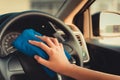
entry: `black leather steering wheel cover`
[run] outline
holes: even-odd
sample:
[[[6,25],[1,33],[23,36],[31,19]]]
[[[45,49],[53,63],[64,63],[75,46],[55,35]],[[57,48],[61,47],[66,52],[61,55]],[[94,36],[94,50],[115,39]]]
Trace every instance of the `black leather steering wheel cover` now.
[[[50,21],[54,23],[56,23],[56,25],[64,31],[69,37],[68,41],[66,42],[69,43],[70,43],[72,47],[74,44],[75,47],[73,47],[73,48],[78,51],[76,51],[76,52],[80,51],[79,52],[78,54],[80,55],[78,55],[80,60],[79,59],[80,64],[78,65],[83,66],[82,59],[82,52],[81,51],[83,50],[78,50],[76,49],[77,46],[78,48],[79,49],[81,49],[81,47],[80,47],[78,42],[77,41],[77,37],[76,39],[75,35],[73,35],[72,31],[69,29],[67,25],[66,25],[60,20],[51,15],[37,11],[27,11],[19,13],[18,13],[11,16],[5,21],[0,25],[1,26],[0,29],[0,33],[1,31],[0,36],[0,40],[3,34],[7,28],[8,27],[16,21],[21,18],[25,17],[26,16],[33,15],[37,15],[41,17],[41,16],[47,19],[49,20],[47,21]],[[20,61],[22,64],[23,67],[24,68],[23,64],[25,65],[27,65],[23,63],[22,62],[23,61],[25,61],[20,57],[19,56]],[[32,61],[36,62],[33,60],[32,60]],[[39,65],[36,63],[35,63],[35,64]],[[38,79],[37,76],[36,78]],[[25,68],[24,70],[26,70]],[[42,80],[44,80],[43,78]],[[47,80],[46,78],[45,80]]]

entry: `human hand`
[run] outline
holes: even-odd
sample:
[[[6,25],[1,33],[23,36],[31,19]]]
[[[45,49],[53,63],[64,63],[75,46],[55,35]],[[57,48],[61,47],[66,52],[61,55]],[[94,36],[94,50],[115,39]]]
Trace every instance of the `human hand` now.
[[[41,48],[42,49],[48,54],[49,58],[49,60],[46,60],[37,55],[34,56],[34,57],[38,63],[39,63],[47,67],[56,72],[60,73],[64,73],[65,69],[70,65],[70,63],[67,58],[64,52],[64,49],[62,44],[58,42],[59,41],[55,38],[45,36],[41,37],[42,36],[36,36],[36,37],[41,39],[41,40],[45,42],[46,43],[35,41],[29,40],[29,44],[30,42],[31,44]]]
[[[38,63],[39,63],[51,69],[52,70],[61,74],[63,74],[67,76],[69,76],[75,79],[76,80],[99,80],[97,79],[102,80],[120,80],[120,77],[118,76],[108,74],[100,72],[95,71],[80,67],[76,65],[70,63],[67,58],[64,52],[63,45],[61,43],[60,44],[56,38],[49,37],[43,36],[44,37],[39,36],[35,36],[37,37],[44,41],[46,43],[35,41],[30,40],[29,43],[31,43],[33,45],[40,47],[42,49],[48,54],[49,58],[50,59],[46,60],[42,58],[39,56],[35,55],[34,57]]]

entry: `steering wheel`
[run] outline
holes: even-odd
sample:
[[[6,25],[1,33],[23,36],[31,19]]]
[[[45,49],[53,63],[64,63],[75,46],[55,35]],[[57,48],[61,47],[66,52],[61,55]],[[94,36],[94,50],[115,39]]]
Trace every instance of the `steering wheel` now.
[[[17,30],[20,32],[25,29],[32,28],[41,33],[48,36],[52,36],[58,38],[58,40],[62,42],[64,46],[64,47],[70,54],[72,56],[71,63],[74,63],[79,66],[83,66],[82,53],[82,49],[77,39],[70,28],[62,22],[62,21],[55,17],[46,13],[41,12],[37,11],[24,11],[26,12],[22,12],[14,14],[13,14],[7,18],[4,22],[1,23],[0,28],[0,42],[1,44],[3,39],[2,39],[5,35],[8,30],[9,32],[9,29],[13,29],[13,31]],[[72,80],[74,79],[61,75],[58,74],[55,78],[50,78],[44,71],[36,61],[32,58],[23,54],[17,50],[16,50],[5,56],[1,57],[0,58],[0,80],[16,80],[15,77],[16,76],[20,76],[18,75],[24,74],[27,78],[27,80],[47,80]],[[3,47],[0,43],[1,54],[3,54],[6,52],[2,51]],[[57,34],[58,35],[53,35],[55,32],[56,30]],[[26,80],[26,78],[24,79],[21,80]],[[19,80],[18,78],[17,80]]]

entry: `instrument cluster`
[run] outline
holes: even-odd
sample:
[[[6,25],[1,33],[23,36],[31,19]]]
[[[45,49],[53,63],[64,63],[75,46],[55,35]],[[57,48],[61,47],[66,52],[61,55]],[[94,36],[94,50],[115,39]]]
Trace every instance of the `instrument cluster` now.
[[[1,42],[2,42],[1,49],[0,57],[1,56],[5,56],[16,51],[18,49],[16,49],[12,46],[12,42],[21,34],[18,32],[11,32],[9,33],[8,33],[5,35],[4,36]]]

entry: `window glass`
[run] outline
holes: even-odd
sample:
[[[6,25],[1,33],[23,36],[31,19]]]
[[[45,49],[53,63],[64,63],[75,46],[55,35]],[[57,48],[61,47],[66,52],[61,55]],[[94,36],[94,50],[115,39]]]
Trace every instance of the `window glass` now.
[[[91,12],[92,16],[93,15],[98,12],[103,12],[105,13],[100,15],[100,21],[99,19],[100,23],[99,25],[98,25],[100,30],[99,33],[100,31],[100,36],[120,36],[120,0],[96,0],[91,7],[90,11],[91,9]],[[111,11],[115,13],[110,13],[108,12],[112,12]]]
[[[33,9],[39,10],[45,12],[55,15],[57,12],[62,6],[65,1],[66,0],[31,0],[31,4],[30,8]]]
[[[92,4],[91,9],[91,14],[93,14],[100,11],[112,11],[119,12],[120,10],[120,0],[97,0]]]
[[[30,10],[37,10],[49,13],[53,15],[54,15],[58,12],[56,11],[60,11],[59,10],[62,6],[64,2],[65,4],[65,0],[0,0],[0,14],[11,13],[12,12],[16,12]]]

